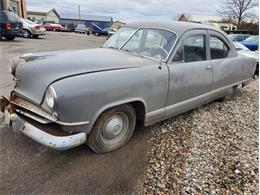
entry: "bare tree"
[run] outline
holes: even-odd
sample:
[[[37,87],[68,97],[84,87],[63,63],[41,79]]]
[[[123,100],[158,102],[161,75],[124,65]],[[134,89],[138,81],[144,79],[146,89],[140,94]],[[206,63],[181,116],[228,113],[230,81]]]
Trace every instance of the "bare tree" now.
[[[251,12],[250,12],[252,8],[256,7],[258,4],[258,0],[220,0],[221,4],[220,8],[218,11],[218,12],[225,20],[237,22],[236,23],[239,25],[246,19],[244,18],[250,18],[255,15]]]

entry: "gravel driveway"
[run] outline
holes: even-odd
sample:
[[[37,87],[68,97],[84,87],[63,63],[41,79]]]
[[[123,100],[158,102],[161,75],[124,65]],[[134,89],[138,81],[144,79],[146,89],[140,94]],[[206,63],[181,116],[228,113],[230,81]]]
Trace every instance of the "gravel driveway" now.
[[[258,108],[258,80],[256,80],[244,88],[240,88],[235,96],[231,101],[219,102],[215,102],[201,107],[190,112],[171,119],[156,125],[151,128],[153,134],[152,139],[153,146],[149,154],[149,163],[144,183],[139,185],[139,193],[155,194],[258,194]]]

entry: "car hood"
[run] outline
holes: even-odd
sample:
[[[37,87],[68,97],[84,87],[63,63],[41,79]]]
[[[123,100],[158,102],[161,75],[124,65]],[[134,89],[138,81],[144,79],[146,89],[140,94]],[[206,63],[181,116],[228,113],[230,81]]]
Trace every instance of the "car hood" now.
[[[13,90],[21,96],[26,98],[37,104],[41,103],[46,89],[51,84],[59,80],[69,77],[84,74],[88,74],[103,71],[109,71],[121,69],[135,68],[148,65],[157,64],[159,63],[139,56],[115,49],[103,48],[96,49],[92,49],[69,51],[46,52],[42,53],[27,54],[12,60],[14,65],[16,68],[15,74],[16,82],[16,88]]]

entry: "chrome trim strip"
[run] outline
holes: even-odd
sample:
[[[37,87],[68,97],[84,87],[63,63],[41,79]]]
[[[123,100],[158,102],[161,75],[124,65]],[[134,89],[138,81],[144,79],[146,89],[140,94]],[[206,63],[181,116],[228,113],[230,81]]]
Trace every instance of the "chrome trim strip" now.
[[[19,109],[15,109],[16,112],[27,117],[32,119],[43,124],[47,124],[51,122],[53,122],[45,118],[41,118],[25,112]]]
[[[121,50],[122,47],[126,45],[124,44],[127,44],[129,41],[136,33],[140,28],[137,28],[125,26],[125,27],[132,28],[136,29],[130,37],[129,35],[129,38],[117,49]]]
[[[90,123],[90,121],[76,122],[65,122],[57,120],[58,121],[52,121],[54,122],[61,125],[68,126],[75,126],[86,125]]]
[[[90,123],[90,121],[72,122],[66,122],[58,120],[58,118],[54,115],[52,115],[46,112],[39,107],[23,99],[20,98],[15,101],[11,101],[11,103],[15,105],[24,109],[25,109],[25,111],[20,110],[22,109],[17,108],[16,111],[21,114],[27,117],[31,118],[36,121],[41,122],[39,123],[46,124],[52,122],[62,125],[67,126],[73,126],[86,125]],[[32,114],[26,112],[26,110],[33,113],[36,115],[41,116],[39,117],[35,116]],[[42,117],[43,119],[39,118]]]

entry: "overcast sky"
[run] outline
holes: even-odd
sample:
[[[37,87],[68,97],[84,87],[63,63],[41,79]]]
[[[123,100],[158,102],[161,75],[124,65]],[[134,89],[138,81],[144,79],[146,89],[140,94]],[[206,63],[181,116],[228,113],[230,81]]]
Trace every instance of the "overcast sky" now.
[[[120,20],[125,22],[139,19],[175,19],[177,14],[186,13],[200,14],[211,15],[217,15],[216,11],[219,7],[219,0],[46,0],[42,1],[36,0],[27,0],[28,6],[33,6],[47,8],[56,8],[60,14],[78,14],[78,5],[80,5],[82,15],[91,15],[112,16],[114,20]]]

